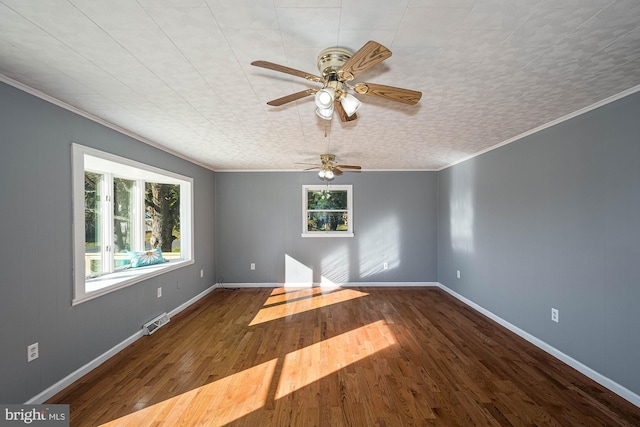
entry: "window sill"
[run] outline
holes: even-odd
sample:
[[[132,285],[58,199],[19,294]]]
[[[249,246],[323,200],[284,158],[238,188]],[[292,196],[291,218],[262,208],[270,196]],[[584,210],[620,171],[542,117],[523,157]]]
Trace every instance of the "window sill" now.
[[[74,298],[72,304],[75,305],[140,282],[194,263],[194,260],[173,260],[166,263],[143,267],[133,268],[129,268],[125,270],[99,277],[85,280],[85,294],[78,298]]]
[[[332,237],[354,237],[354,233],[344,232],[313,232],[311,233],[302,233],[301,236],[305,238],[316,238],[321,237],[319,238]]]

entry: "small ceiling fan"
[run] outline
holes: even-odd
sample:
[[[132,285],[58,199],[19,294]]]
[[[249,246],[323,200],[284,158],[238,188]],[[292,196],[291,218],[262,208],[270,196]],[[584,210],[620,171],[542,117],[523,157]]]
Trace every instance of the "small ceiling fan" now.
[[[251,65],[289,74],[322,84],[322,89],[308,89],[267,102],[268,105],[279,106],[315,94],[316,114],[323,119],[330,121],[335,110],[343,123],[357,119],[356,112],[362,103],[350,92],[352,91],[360,95],[374,96],[411,105],[416,104],[422,96],[421,92],[407,89],[364,82],[351,85],[352,81],[364,72],[385,60],[392,55],[391,51],[382,45],[374,41],[368,41],[364,46],[354,53],[342,48],[329,48],[320,52],[317,59],[317,66],[322,76],[314,75],[306,72],[262,60],[252,62]]]
[[[320,157],[321,161],[321,165],[305,169],[305,170],[309,170],[320,169],[318,174],[321,179],[329,180],[333,179],[337,175],[342,175],[343,173],[342,169],[347,169],[360,171],[362,166],[352,165],[345,165],[337,164],[334,154],[321,154]]]

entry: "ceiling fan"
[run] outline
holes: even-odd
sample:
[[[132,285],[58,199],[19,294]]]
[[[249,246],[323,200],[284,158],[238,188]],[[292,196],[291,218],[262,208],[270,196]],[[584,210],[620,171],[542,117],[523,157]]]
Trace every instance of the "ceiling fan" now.
[[[318,174],[320,178],[327,180],[331,180],[337,175],[342,175],[343,173],[342,169],[361,170],[361,166],[353,165],[345,165],[337,164],[334,154],[321,154],[320,157],[321,161],[321,165],[305,169],[305,170],[309,170],[320,169]]]
[[[422,96],[421,92],[412,90],[366,82],[351,84],[354,79],[364,72],[385,60],[392,55],[391,51],[382,45],[374,41],[368,41],[364,46],[354,53],[342,48],[336,47],[325,49],[318,54],[317,63],[321,76],[314,75],[306,72],[262,60],[252,62],[251,65],[289,74],[322,84],[322,89],[308,89],[267,102],[268,105],[279,106],[315,94],[316,114],[323,119],[330,121],[335,110],[343,123],[357,119],[356,111],[362,103],[350,92],[352,91],[360,95],[374,96],[411,105],[416,104]]]

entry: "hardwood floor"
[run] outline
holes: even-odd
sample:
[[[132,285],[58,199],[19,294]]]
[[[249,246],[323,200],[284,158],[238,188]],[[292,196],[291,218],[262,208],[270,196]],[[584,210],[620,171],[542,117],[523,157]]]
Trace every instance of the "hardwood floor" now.
[[[471,426],[569,426],[640,425],[640,409],[436,288],[349,288],[323,292],[318,288],[298,290],[247,288],[238,290],[218,289],[175,317],[155,334],[142,338],[47,402],[71,404],[71,426],[189,426],[193,425],[274,426]]]

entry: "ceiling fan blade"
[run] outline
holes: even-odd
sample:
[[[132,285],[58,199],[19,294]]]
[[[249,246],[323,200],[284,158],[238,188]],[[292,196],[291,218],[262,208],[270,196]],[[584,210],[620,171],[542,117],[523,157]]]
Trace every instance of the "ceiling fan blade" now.
[[[361,170],[361,166],[353,165],[344,165],[340,164],[335,166],[342,169],[348,169]]]
[[[352,89],[359,94],[381,97],[386,99],[412,105],[417,103],[421,99],[422,93],[418,91],[371,83],[358,83]]]
[[[341,103],[339,101],[335,103],[335,109],[340,117],[341,121],[346,122],[352,121],[357,119],[357,115],[355,112],[350,116],[348,116]]]
[[[302,91],[292,94],[267,102],[268,105],[275,106],[280,106],[285,104],[305,97],[316,93],[318,91],[315,89],[307,89]]]
[[[365,45],[352,55],[350,59],[345,62],[341,69],[337,73],[341,80],[350,81],[370,68],[380,63],[392,55],[391,51],[382,45],[374,41],[368,41]]]
[[[335,175],[342,175],[343,173],[344,172],[337,167],[333,167],[332,170],[332,171],[334,174]]]
[[[263,68],[281,72],[303,78],[311,81],[318,82],[322,82],[322,78],[318,76],[309,73],[266,61],[258,60],[259,61],[254,61],[250,64],[252,65]]]

